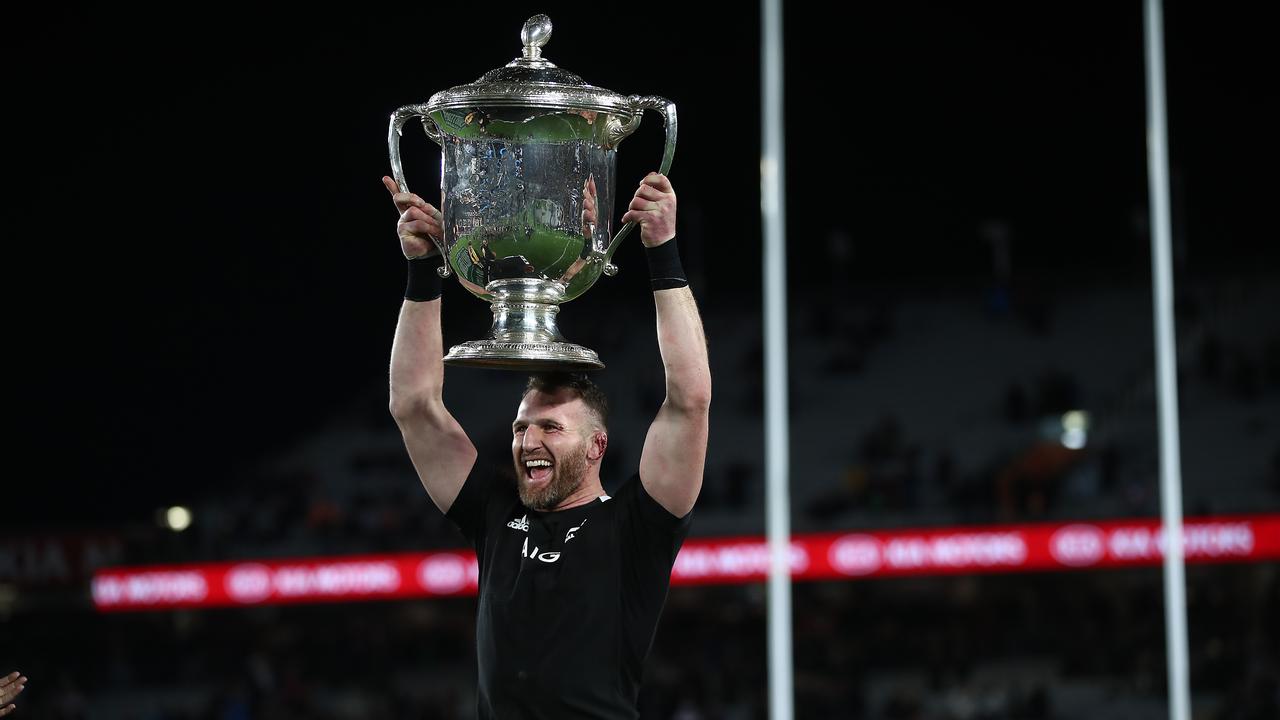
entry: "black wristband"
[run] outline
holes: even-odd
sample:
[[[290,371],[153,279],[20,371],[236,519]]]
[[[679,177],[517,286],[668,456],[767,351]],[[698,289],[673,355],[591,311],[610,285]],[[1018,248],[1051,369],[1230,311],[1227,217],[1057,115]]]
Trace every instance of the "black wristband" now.
[[[442,279],[438,273],[438,269],[443,266],[442,256],[437,253],[426,257],[408,259],[408,279],[404,297],[408,300],[416,302],[425,302],[439,298],[442,294]]]
[[[688,282],[680,259],[675,237],[656,247],[646,247],[645,251],[650,273],[651,287],[654,291],[688,286]]]

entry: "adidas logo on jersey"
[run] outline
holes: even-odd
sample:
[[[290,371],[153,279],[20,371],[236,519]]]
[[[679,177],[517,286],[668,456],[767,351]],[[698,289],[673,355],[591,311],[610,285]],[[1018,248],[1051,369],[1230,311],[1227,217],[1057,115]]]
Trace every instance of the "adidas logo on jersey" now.
[[[529,526],[527,519],[527,514],[519,519],[514,519],[507,523],[507,527],[525,532],[528,532]]]

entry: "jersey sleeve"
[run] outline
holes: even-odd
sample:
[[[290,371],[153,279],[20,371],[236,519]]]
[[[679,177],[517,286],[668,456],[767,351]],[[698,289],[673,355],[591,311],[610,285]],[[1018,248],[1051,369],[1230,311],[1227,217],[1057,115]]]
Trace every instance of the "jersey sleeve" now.
[[[467,539],[478,548],[480,541],[488,531],[494,519],[497,505],[503,505],[515,491],[503,483],[501,479],[489,473],[474,470],[468,478],[445,516],[456,525]]]
[[[647,492],[637,473],[622,484],[614,498],[619,504],[622,549],[636,565],[638,571],[646,575],[658,574],[668,578],[676,556],[691,526],[693,511],[682,517],[673,516]]]

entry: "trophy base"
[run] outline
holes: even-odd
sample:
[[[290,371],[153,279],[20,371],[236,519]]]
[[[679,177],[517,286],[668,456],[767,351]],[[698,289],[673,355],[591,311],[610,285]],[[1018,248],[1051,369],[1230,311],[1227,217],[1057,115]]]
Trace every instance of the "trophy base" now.
[[[596,352],[583,346],[565,342],[556,325],[556,317],[566,288],[563,283],[533,278],[514,278],[491,281],[485,288],[490,295],[494,320],[489,339],[467,342],[454,346],[444,358],[445,363],[451,365],[538,372],[557,370],[596,370],[604,367]]]
[[[595,352],[587,348],[567,342],[515,342],[488,340],[464,342],[451,348],[442,361],[448,365],[535,372],[562,370],[597,370],[605,367]]]

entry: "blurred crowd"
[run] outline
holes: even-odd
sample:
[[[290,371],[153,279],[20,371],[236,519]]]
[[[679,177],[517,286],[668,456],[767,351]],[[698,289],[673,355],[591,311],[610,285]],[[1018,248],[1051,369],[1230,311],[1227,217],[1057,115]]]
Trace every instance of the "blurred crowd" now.
[[[793,591],[796,717],[878,720],[1072,720],[1076,718],[1163,718],[1165,672],[1161,582],[1157,569],[1122,571],[798,584]],[[384,718],[455,720],[474,716],[474,598],[444,600],[49,618],[38,614],[10,624],[0,658],[31,678],[19,717],[59,720],[240,720]],[[764,720],[767,677],[764,587],[754,586],[674,588],[652,649],[641,697],[641,717],[668,720]],[[1189,568],[1188,610],[1191,623],[1191,677],[1197,717],[1212,720],[1268,720],[1280,714],[1280,568],[1273,564]]]
[[[1048,295],[1037,300],[1033,319],[1019,315],[1022,300],[1007,298],[993,310],[989,299],[970,291],[971,306],[956,310],[952,297],[903,304],[867,292],[793,329],[804,339],[794,347],[792,485],[796,526],[815,531],[867,526],[1009,522],[1148,515],[1158,512],[1158,462],[1153,369],[1148,337],[1138,337],[1122,317],[1104,349],[1076,348],[1077,335],[1106,331],[1089,308],[1058,308]],[[381,387],[352,414],[369,440],[335,455],[342,431],[318,440],[319,452],[241,472],[228,486],[208,490],[193,500],[194,522],[189,532],[173,534],[152,527],[138,533],[127,561],[136,563],[296,554],[376,552],[458,546],[460,537],[423,494],[384,405]],[[1185,289],[1179,305],[1185,506],[1189,515],[1280,509],[1280,431],[1271,411],[1280,406],[1280,332],[1248,321],[1266,309],[1255,294],[1210,285]],[[758,328],[739,313],[708,311],[717,386],[711,445],[694,533],[755,533],[761,530],[763,483],[760,385],[732,379],[760,376]],[[598,338],[619,369],[604,379],[615,381],[610,453],[602,472],[606,489],[616,486],[636,467],[644,430],[662,398],[661,373],[649,345],[618,331]],[[499,419],[471,425],[485,472],[510,474],[509,436]],[[932,346],[955,347],[953,337],[1007,343],[1034,358],[1007,370],[995,350],[968,349],[973,358],[935,358]],[[982,366],[954,382],[956,398],[878,389],[950,373],[948,362]],[[1113,312],[1137,314],[1136,325],[1147,332],[1145,294],[1135,291],[1103,301]],[[1062,423],[1073,411],[1088,419],[1072,443]],[[870,365],[848,366],[847,348],[856,346]],[[511,403],[502,394],[492,404]]]

